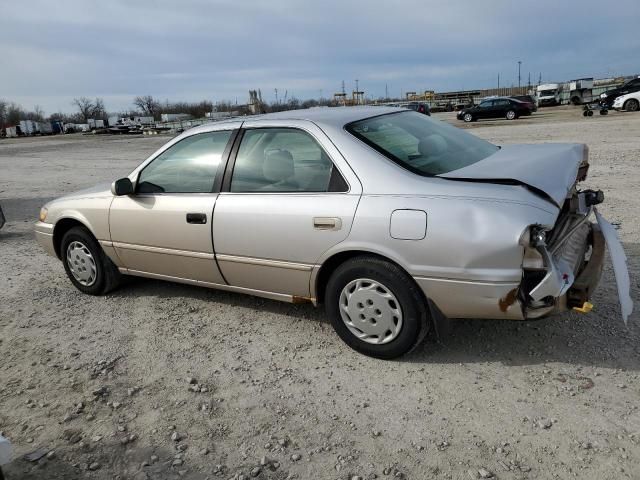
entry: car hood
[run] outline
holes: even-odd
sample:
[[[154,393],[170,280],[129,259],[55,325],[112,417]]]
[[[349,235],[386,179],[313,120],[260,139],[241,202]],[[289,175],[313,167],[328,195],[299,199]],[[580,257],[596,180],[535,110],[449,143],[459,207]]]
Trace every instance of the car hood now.
[[[111,183],[101,183],[92,187],[87,188],[76,192],[71,193],[59,198],[58,200],[65,200],[86,198],[90,198],[112,196],[111,189]]]
[[[585,144],[536,144],[534,145],[514,145],[504,146],[494,154],[478,162],[463,168],[439,175],[439,177],[457,180],[503,183],[513,183],[526,185],[554,202],[557,206],[561,206],[576,181],[581,164],[586,161],[588,151]]]

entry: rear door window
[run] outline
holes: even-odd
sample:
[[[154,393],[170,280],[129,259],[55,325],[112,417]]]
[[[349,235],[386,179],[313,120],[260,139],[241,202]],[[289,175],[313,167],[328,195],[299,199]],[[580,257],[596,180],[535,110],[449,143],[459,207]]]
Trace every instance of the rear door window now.
[[[238,151],[233,170],[230,187],[230,192],[313,192],[346,191],[347,185],[327,154],[311,135],[299,129],[287,128],[258,128],[245,131]]]

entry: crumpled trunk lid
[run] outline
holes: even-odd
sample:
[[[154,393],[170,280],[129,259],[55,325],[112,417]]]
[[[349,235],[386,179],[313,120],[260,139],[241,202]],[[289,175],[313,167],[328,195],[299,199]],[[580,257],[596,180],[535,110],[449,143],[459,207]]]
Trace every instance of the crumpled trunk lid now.
[[[478,162],[463,168],[439,175],[447,179],[503,183],[508,182],[526,185],[532,189],[543,193],[557,205],[561,206],[576,182],[580,168],[587,165],[588,146],[582,144],[525,144],[504,146],[494,154]]]

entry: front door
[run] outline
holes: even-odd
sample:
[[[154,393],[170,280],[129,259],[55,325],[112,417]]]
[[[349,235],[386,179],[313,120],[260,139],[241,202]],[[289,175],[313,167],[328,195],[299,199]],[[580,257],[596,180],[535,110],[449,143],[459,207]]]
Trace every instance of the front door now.
[[[309,284],[312,268],[323,253],[331,247],[346,239],[349,233],[361,191],[359,182],[340,154],[319,128],[308,122],[300,122],[299,126],[276,121],[245,122],[240,144],[232,155],[223,186],[215,207],[213,234],[217,261],[226,280],[231,285],[259,291],[307,297],[312,295]]]
[[[233,132],[228,129],[187,136],[170,146],[142,168],[137,177],[135,195],[115,197],[111,205],[109,221],[112,242],[119,258],[127,269],[134,273],[169,279],[174,278],[220,284],[225,283],[215,263],[211,232],[213,211],[217,196],[215,181],[222,158]]]

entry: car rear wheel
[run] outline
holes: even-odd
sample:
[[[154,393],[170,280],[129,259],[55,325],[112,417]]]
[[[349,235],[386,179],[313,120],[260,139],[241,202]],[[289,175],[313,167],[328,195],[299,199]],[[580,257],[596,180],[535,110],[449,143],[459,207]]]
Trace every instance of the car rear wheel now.
[[[114,289],[120,284],[121,276],[117,268],[104,252],[90,232],[85,227],[74,227],[64,234],[61,245],[61,256],[67,275],[76,288],[84,293],[92,295],[103,295]]]
[[[517,115],[515,111],[514,110],[510,110],[508,111],[507,111],[505,116],[507,120],[513,120],[517,118]]]
[[[634,112],[640,110],[640,102],[637,101],[639,100],[634,99],[630,99],[626,101],[624,105],[624,109],[627,111]]]
[[[392,359],[407,353],[420,343],[428,331],[429,325],[428,314],[424,297],[412,278],[396,265],[376,257],[363,256],[349,260],[337,268],[327,284],[325,297],[327,313],[336,332],[345,343],[355,350],[366,355],[383,359]]]
[[[463,120],[467,123],[469,123],[473,121],[474,120],[472,115],[470,113],[466,113],[465,115],[464,113]]]

